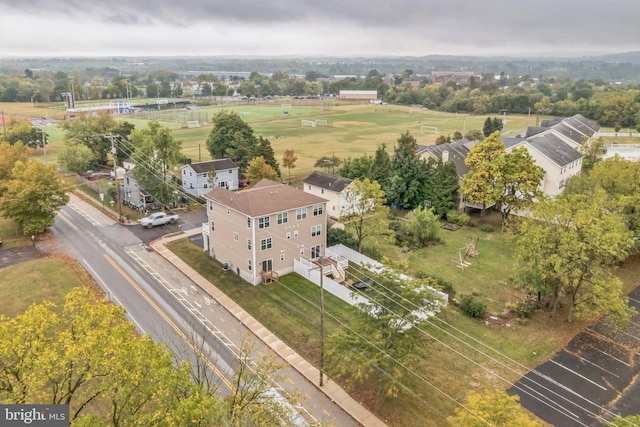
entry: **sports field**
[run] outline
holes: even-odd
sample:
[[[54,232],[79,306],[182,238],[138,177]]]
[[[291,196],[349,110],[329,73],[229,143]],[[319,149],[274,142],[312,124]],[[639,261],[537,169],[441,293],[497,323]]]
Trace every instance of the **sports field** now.
[[[224,109],[237,112],[252,126],[256,135],[269,139],[276,154],[276,159],[281,159],[285,150],[294,149],[298,159],[291,175],[305,176],[310,173],[316,160],[323,156],[341,158],[358,157],[364,154],[373,154],[380,144],[385,143],[390,153],[400,135],[408,131],[422,145],[433,145],[438,135],[452,135],[456,131],[481,129],[488,115],[476,116],[466,114],[444,113],[410,107],[391,105],[347,104],[340,101],[310,100],[305,102],[285,103],[278,101],[272,103],[233,105],[217,105],[197,110],[198,117],[207,117],[209,122],[200,121],[197,128],[183,128],[184,122],[169,119],[160,123],[174,130],[175,136],[182,141],[184,154],[195,162],[209,160],[210,156],[206,147],[206,139],[212,127],[210,121],[216,113]],[[0,103],[0,110],[9,115],[41,117],[53,117],[59,115],[59,109],[31,108],[31,104],[9,103]],[[506,119],[505,134],[512,136],[523,134],[528,125],[536,125],[536,121],[547,117],[508,115]],[[54,124],[44,127],[50,135],[51,144],[46,148],[49,161],[55,160],[55,156],[62,148],[62,133]],[[138,127],[146,126],[147,120],[123,116],[117,118],[131,122]],[[421,132],[421,126],[437,127],[437,133]],[[317,126],[302,126],[302,120],[318,122]],[[178,112],[179,117],[187,114]]]

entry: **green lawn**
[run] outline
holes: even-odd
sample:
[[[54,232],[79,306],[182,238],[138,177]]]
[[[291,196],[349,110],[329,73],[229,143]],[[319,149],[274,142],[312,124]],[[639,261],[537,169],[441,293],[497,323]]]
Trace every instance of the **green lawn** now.
[[[88,275],[75,260],[64,257],[55,257],[31,261],[3,268],[0,277],[0,314],[11,317],[24,312],[30,305],[47,301],[53,302],[59,307],[63,305],[66,294],[75,287],[83,286],[89,283]]]
[[[3,244],[1,248],[7,248],[27,245],[31,243],[30,237],[23,234],[21,230],[14,221],[4,218],[0,215],[0,238],[2,238]]]

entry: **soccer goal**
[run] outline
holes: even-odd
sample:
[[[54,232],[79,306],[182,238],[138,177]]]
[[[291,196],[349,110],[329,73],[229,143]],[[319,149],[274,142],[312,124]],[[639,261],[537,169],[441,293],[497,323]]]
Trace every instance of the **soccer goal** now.
[[[301,126],[306,127],[304,126],[311,127],[316,127],[316,123],[315,120],[301,120]]]
[[[410,111],[409,109],[409,114],[412,115],[419,115],[421,114],[421,110],[417,109],[411,109]]]
[[[315,125],[318,126],[328,126],[328,121],[324,119],[316,119],[315,121]]]
[[[291,104],[281,104],[282,109],[288,110],[291,109]]]
[[[422,126],[420,127],[421,133],[433,133],[437,134],[438,132],[438,128],[433,126]]]

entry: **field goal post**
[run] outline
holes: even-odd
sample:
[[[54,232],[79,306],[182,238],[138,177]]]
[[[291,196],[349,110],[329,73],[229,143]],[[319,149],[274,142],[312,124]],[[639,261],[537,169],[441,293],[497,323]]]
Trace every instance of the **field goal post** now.
[[[419,115],[421,114],[421,110],[417,109],[410,109],[409,112],[410,115]]]
[[[317,119],[313,121],[315,121],[315,125],[318,126],[328,126],[328,121],[325,119]]]
[[[437,134],[438,132],[438,128],[434,126],[421,126],[420,129],[421,133],[432,133]]]
[[[282,109],[286,110],[290,110],[291,108],[291,104],[281,104]]]
[[[301,120],[301,126],[305,127],[316,127],[316,123],[315,120]]]

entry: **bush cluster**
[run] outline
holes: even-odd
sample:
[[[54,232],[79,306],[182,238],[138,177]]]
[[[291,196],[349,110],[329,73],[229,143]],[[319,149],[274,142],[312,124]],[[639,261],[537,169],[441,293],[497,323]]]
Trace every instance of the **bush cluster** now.
[[[471,222],[471,220],[469,216],[465,213],[461,213],[452,210],[452,211],[447,212],[446,217],[447,221],[454,224],[461,226],[469,226]]]
[[[469,317],[478,318],[483,317],[486,312],[486,305],[481,301],[472,295],[463,295],[460,302],[460,307],[463,312]]]

